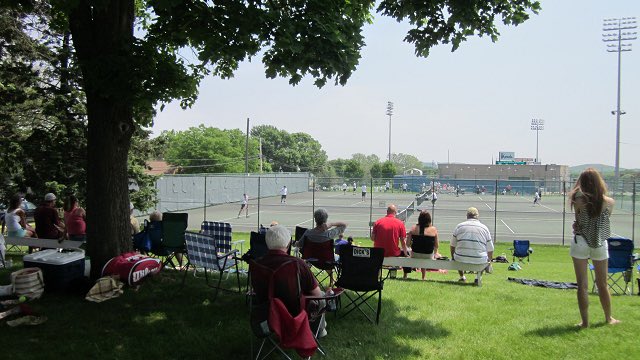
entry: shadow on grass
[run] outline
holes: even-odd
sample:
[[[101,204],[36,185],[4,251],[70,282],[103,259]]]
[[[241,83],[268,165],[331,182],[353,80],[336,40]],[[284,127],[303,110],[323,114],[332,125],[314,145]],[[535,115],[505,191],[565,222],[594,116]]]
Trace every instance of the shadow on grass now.
[[[584,330],[573,324],[567,325],[562,325],[550,327],[545,327],[537,329],[532,330],[525,332],[525,335],[529,335],[541,337],[555,337],[564,335],[570,333],[575,333]]]

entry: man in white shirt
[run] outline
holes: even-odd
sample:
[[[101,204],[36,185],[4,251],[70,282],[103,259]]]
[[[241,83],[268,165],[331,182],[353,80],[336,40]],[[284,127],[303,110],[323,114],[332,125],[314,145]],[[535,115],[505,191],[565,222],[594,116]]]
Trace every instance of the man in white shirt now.
[[[287,204],[286,203],[286,199],[288,191],[287,187],[285,186],[284,185],[281,189],[280,193],[281,197],[281,203]]]
[[[247,218],[249,217],[248,210],[248,202],[249,198],[247,194],[245,193],[244,192],[241,202],[241,207],[240,209],[237,217],[239,218],[243,210],[247,211],[246,212],[246,216]]]
[[[450,246],[451,256],[453,260],[465,263],[476,264],[484,264],[489,263],[492,259],[494,248],[489,229],[478,220],[479,214],[478,210],[474,206],[467,209],[467,221],[458,224],[454,230]],[[459,271],[460,278],[459,281],[463,282],[467,280],[463,272]],[[487,272],[491,272],[491,267],[487,266]]]
[[[343,195],[346,195],[347,185],[346,183],[343,183],[342,187]]]
[[[361,188],[362,192],[362,200],[364,201],[366,198],[367,191],[367,187],[364,183]]]

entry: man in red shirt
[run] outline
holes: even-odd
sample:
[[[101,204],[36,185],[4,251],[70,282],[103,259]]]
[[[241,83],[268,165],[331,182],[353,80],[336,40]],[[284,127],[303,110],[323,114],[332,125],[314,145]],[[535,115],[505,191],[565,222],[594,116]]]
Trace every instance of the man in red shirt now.
[[[377,220],[374,224],[371,237],[374,243],[374,247],[383,248],[385,257],[409,256],[406,240],[406,229],[404,223],[400,220],[396,218],[397,209],[395,205],[392,204],[388,206],[386,216]],[[404,272],[404,279],[411,272],[411,268],[403,268]],[[398,244],[399,240],[402,244],[402,252]]]
[[[52,193],[47,193],[44,198],[44,200],[35,211],[34,218],[37,233],[39,238],[50,239],[61,239],[64,235],[64,225],[60,220],[55,206],[56,196]]]

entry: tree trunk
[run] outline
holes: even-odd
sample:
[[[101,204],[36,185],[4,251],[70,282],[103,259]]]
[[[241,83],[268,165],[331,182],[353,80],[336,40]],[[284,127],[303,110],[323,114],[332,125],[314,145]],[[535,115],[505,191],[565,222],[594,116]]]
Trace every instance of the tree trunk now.
[[[128,80],[132,79],[128,59],[132,58],[134,6],[134,0],[113,0],[106,2],[98,2],[93,6],[86,0],[79,0],[76,7],[69,12],[70,28],[79,63],[83,74],[84,89],[87,96],[88,131],[87,148],[87,238],[88,254],[91,258],[91,278],[99,277],[103,265],[111,258],[131,249],[131,238],[129,218],[129,205],[127,159],[132,134],[134,130],[132,96]]]

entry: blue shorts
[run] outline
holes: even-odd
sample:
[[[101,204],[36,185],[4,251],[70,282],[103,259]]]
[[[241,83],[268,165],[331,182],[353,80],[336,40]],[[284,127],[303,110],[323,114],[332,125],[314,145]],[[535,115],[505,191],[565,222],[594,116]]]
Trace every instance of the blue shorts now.
[[[8,231],[7,235],[13,237],[26,237],[27,233],[25,229],[21,228],[20,229],[13,231]]]

